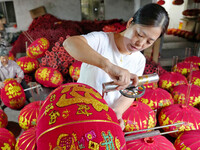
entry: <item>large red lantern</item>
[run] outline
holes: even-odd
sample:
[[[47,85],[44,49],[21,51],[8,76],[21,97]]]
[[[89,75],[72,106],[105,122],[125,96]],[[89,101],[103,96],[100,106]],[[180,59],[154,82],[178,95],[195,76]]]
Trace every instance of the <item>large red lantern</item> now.
[[[0,110],[0,128],[5,128],[7,126],[8,122],[8,118],[5,112],[1,109]]]
[[[172,96],[174,100],[174,103],[183,104],[187,104],[193,106],[199,103],[200,103],[200,87],[196,85],[184,84],[186,85],[181,85],[174,87],[173,88],[171,92]],[[190,93],[188,93],[188,89],[191,88]],[[188,95],[188,99],[187,97]]]
[[[198,71],[193,71],[192,73],[188,75],[188,80],[192,80],[191,81],[192,84],[200,86],[200,70],[196,70]]]
[[[16,61],[16,62],[21,68],[24,72],[25,73],[29,73],[34,72],[37,68],[38,70],[39,65],[39,61],[37,59],[31,58],[27,56],[25,56],[20,58]]]
[[[36,150],[36,127],[32,127],[22,133],[19,138],[18,138],[15,146],[15,150]]]
[[[72,79],[75,79],[73,80],[77,81],[80,75],[80,71],[82,62],[78,61],[74,62],[69,68],[69,73]]]
[[[136,99],[138,100],[136,101],[139,101],[148,105],[151,109],[155,110],[155,109],[159,110],[164,107],[167,106],[168,106],[174,103],[174,101],[170,93],[167,91],[163,89],[159,88],[148,88],[145,90],[145,94],[141,97]]]
[[[181,127],[173,126],[162,128],[166,131],[180,130],[178,132],[174,133],[170,133],[171,136],[176,137],[181,133],[185,131],[194,130],[199,130],[200,128],[200,112],[198,109],[188,105],[189,106],[187,106],[180,104],[173,104],[162,109],[160,113],[159,114],[158,119],[160,126],[183,122],[185,123],[180,126]]]
[[[173,68],[173,72],[177,72],[182,74],[185,75],[189,75],[187,74],[191,72],[192,69],[192,71],[199,70],[199,66],[197,65],[192,64],[191,66],[191,63],[185,62],[180,62],[176,64]]]
[[[48,49],[49,47],[49,42],[46,38],[42,37],[43,38],[40,38],[31,43],[31,45],[29,45],[26,51],[27,56],[31,57],[32,58],[39,58],[43,56]]]
[[[13,134],[13,133],[8,130],[4,128],[0,128],[0,149],[3,150],[15,150],[16,139],[15,138]]]
[[[144,138],[139,139],[126,142],[127,144],[127,150],[176,150],[174,146],[166,137],[159,135],[156,136]]]
[[[189,130],[191,131],[186,131],[178,136],[178,137],[175,141],[174,145],[176,149],[177,150],[199,150],[200,148],[200,130]]]
[[[41,67],[37,69],[35,73],[35,77],[36,81],[46,87],[57,87],[61,85],[63,81],[63,77],[61,73],[57,70],[49,67]]]
[[[22,129],[26,130],[32,127],[36,126],[37,121],[40,109],[43,103],[43,101],[37,101],[33,102],[25,106],[20,112],[19,117],[18,115],[18,120],[19,124]]]
[[[179,73],[173,72],[168,72],[166,73],[165,73],[160,76],[159,83],[158,82],[159,87],[167,90],[170,90],[171,87],[180,85],[189,83],[187,82],[187,78],[183,75]]]
[[[24,106],[26,100],[24,90],[20,84],[14,79],[6,79],[4,82],[4,88],[1,89],[1,98],[4,104],[5,105],[10,108],[13,109],[18,109],[22,107],[23,106]]]
[[[200,66],[200,57],[196,56],[192,56],[185,58],[185,60],[184,61],[189,63],[193,63],[192,64]]]
[[[38,119],[36,135],[37,141],[37,150],[56,149],[92,149],[96,150],[113,149],[117,149],[126,150],[126,145],[124,135],[120,126],[117,119],[116,115],[113,110],[109,108],[107,104],[100,94],[94,89],[88,85],[77,83],[69,83],[60,86],[50,93],[50,94],[46,99],[41,109]]]
[[[150,128],[154,127],[156,125],[156,121],[155,117],[156,115],[154,111],[147,105],[141,102],[135,101],[124,113],[122,117],[124,121],[125,125],[125,127],[124,131],[127,132],[138,130]]]

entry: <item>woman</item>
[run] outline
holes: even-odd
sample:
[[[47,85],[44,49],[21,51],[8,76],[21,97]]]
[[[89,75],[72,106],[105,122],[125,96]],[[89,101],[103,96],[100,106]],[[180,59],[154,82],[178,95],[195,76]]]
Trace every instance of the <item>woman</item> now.
[[[127,29],[120,33],[93,32],[86,35],[77,36],[73,36],[65,40],[63,44],[64,47],[71,56],[78,60],[83,62],[81,67],[80,76],[77,82],[79,82],[90,85],[102,94],[102,83],[113,81],[118,85],[117,91],[107,93],[104,98],[110,107],[114,110],[116,114],[122,129],[124,128],[124,123],[122,119],[122,115],[130,106],[134,100],[133,98],[129,98],[122,96],[118,90],[124,89],[129,85],[131,80],[135,86],[138,84],[138,76],[141,76],[143,73],[145,65],[145,58],[141,52],[143,50],[151,46],[157,39],[163,35],[167,28],[169,23],[169,19],[168,14],[165,9],[161,6],[157,4],[152,3],[146,5],[138,10],[134,15],[127,23],[126,28]]]

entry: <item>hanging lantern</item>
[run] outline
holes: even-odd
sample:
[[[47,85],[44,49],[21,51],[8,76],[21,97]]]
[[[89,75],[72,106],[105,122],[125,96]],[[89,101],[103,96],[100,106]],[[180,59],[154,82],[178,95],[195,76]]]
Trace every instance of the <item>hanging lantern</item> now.
[[[188,105],[189,106],[187,106],[180,104],[173,104],[162,109],[158,117],[159,125],[162,126],[177,123],[184,122],[184,124],[179,127],[175,126],[171,126],[169,127],[163,128],[163,130],[168,131],[179,130],[179,131],[175,133],[171,133],[169,134],[173,137],[176,137],[181,133],[185,131],[194,130],[199,130],[200,128],[200,112],[198,109]]]
[[[170,90],[170,88],[176,86],[184,84],[185,84],[189,83],[187,82],[187,78],[183,75],[179,73],[173,72],[168,72],[166,73],[161,75],[159,81],[158,86],[161,88],[168,90]]]
[[[186,84],[185,85],[181,85],[174,87],[173,88],[171,92],[172,96],[174,100],[174,103],[182,104],[186,104],[187,103],[189,105],[193,106],[199,103],[200,103],[200,87],[196,85],[192,85]],[[189,94],[189,98],[187,102],[186,101],[186,97],[189,86],[191,86],[191,90]]]
[[[177,5],[182,5],[184,2],[184,0],[173,0],[172,4]]]
[[[73,80],[77,81],[80,75],[80,71],[82,62],[78,61],[74,62],[69,68],[69,73],[72,79],[75,79]]]
[[[92,149],[96,150],[107,149],[115,149],[126,150],[126,145],[124,135],[121,128],[119,124],[115,113],[107,104],[100,94],[96,90],[89,86],[84,84],[78,83],[69,83],[60,86],[50,93],[46,99],[41,109],[38,119],[36,135],[37,143],[37,150],[56,149]]]
[[[122,117],[124,121],[125,125],[125,127],[124,132],[128,132],[138,130],[150,128],[154,127],[156,125],[155,112],[147,105],[143,103],[136,101],[124,112],[124,113]]]
[[[24,72],[25,73],[29,73],[34,72],[37,68],[38,70],[39,65],[39,61],[37,59],[31,58],[27,56],[23,56],[25,57],[20,57],[16,62],[21,68]]]
[[[158,0],[157,3],[157,4],[162,5],[166,4],[165,3],[165,1],[163,0]]]
[[[27,56],[31,57],[32,58],[39,58],[43,56],[44,56],[45,52],[48,50],[49,46],[49,42],[46,38],[42,37],[43,38],[40,38],[31,43],[28,47],[26,51]]]
[[[40,109],[43,103],[43,101],[36,101],[31,103],[30,103],[23,108],[20,112],[19,117],[18,115],[18,120],[19,124],[22,129],[26,130],[37,125],[36,124],[38,118],[37,118],[39,114]]]
[[[5,106],[6,106],[12,109],[19,109],[23,106],[24,106],[26,100],[24,90],[20,84],[14,79],[6,79],[4,82],[4,88],[1,89],[1,98]]]
[[[196,150],[200,149],[200,130],[192,130],[190,131],[186,131],[178,136],[179,137],[175,140],[174,147],[175,145],[176,150]]]
[[[61,73],[57,70],[49,67],[41,67],[37,69],[35,73],[35,77],[36,81],[46,87],[57,87],[61,85],[63,81],[63,77]]]
[[[185,60],[184,61],[188,63],[192,63],[192,64],[200,66],[200,57],[196,56],[192,56],[185,58]]]
[[[138,98],[137,97],[137,101],[139,101],[148,105],[151,109],[155,110],[155,109],[159,110],[164,107],[167,106],[168,106],[174,103],[173,99],[170,93],[163,89],[159,88],[155,88],[151,89],[152,88],[147,88],[144,95],[142,97]]]
[[[185,75],[186,75],[191,72],[191,70],[192,68],[192,71],[199,70],[199,66],[197,65],[193,65],[195,64],[191,65],[191,63],[184,62],[180,62],[176,64],[173,68],[173,72],[177,72],[182,74]]]
[[[156,136],[155,136],[144,138],[134,140],[126,142],[127,146],[127,150],[176,150],[172,143],[166,138],[164,136],[158,135]]]
[[[15,147],[15,150],[36,150],[36,127],[32,127],[22,133],[17,140]]]
[[[16,142],[16,140],[13,134],[13,133],[8,130],[4,128],[0,128],[0,149],[3,150],[14,150]]]
[[[8,118],[5,112],[1,109],[0,110],[0,128],[5,128],[7,126],[8,122]]]
[[[200,70],[196,70],[198,71],[193,71],[191,75],[190,73],[188,76],[188,80],[191,80],[191,83],[195,85],[200,86]]]

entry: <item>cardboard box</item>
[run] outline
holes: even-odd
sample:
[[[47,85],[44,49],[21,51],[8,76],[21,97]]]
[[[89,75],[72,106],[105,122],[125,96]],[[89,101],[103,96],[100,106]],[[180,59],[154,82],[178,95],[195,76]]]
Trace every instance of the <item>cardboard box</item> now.
[[[38,17],[46,14],[46,10],[44,6],[40,6],[40,7],[33,9],[29,11],[32,18],[34,19]]]
[[[194,32],[195,31],[196,21],[197,20],[184,18],[180,20],[183,20],[182,29],[183,30],[191,32]]]

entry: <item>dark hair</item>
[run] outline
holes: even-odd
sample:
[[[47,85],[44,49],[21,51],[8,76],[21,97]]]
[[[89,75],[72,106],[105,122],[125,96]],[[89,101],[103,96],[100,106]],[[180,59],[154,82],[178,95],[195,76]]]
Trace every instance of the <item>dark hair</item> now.
[[[9,52],[8,51],[4,45],[0,44],[0,56],[9,56]]]
[[[139,9],[134,15],[133,17],[133,21],[131,21],[135,24],[147,25],[148,26],[160,27],[162,28],[161,37],[164,34],[167,29],[169,22],[169,17],[167,11],[161,6],[155,3],[152,3],[148,4]]]

